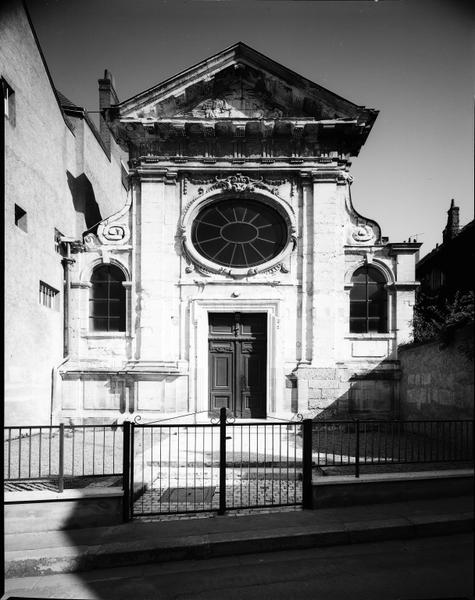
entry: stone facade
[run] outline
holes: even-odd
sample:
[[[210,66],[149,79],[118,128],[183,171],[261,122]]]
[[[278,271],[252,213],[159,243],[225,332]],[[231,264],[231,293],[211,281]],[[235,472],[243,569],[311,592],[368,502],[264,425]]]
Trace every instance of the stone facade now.
[[[376,222],[357,213],[351,200],[351,158],[359,154],[378,112],[358,106],[301,77],[240,43],[124,102],[119,102],[109,71],[99,80],[100,124],[98,132],[85,112],[55,90],[27,15],[20,3],[12,3],[2,17],[0,65],[3,91],[11,110],[5,119],[6,193],[6,424],[110,422],[139,417],[154,420],[180,415],[208,419],[212,377],[229,377],[229,390],[249,405],[240,415],[252,414],[254,379],[260,381],[264,417],[290,418],[296,415],[395,414],[399,391],[398,345],[410,340],[415,288],[414,261],[419,243],[388,243]],[[377,272],[387,311],[382,332],[350,332],[350,303],[355,271],[363,267]],[[95,275],[100,267],[117,268],[125,317],[121,326],[109,330],[94,326]],[[226,206],[237,213],[218,228],[222,245],[215,258],[229,245],[230,260],[214,260],[196,236],[206,210],[217,216]],[[211,321],[215,316],[234,321],[231,330],[214,346],[220,371],[211,372]],[[262,328],[255,337],[250,322],[255,314]],[[233,346],[232,363],[225,349]]]
[[[355,105],[310,82],[240,43],[123,103],[103,98],[104,119],[118,144],[129,153],[130,189],[125,207],[86,233],[72,249],[75,262],[71,270],[71,357],[61,368],[61,393],[54,397],[54,418],[79,422],[86,420],[161,419],[179,415],[208,416],[210,409],[209,324],[210,314],[266,315],[265,414],[269,417],[289,418],[295,414],[393,414],[397,408],[399,369],[397,346],[410,340],[415,288],[414,261],[419,243],[388,243],[377,223],[356,213],[351,200],[350,158],[358,154],[378,112]],[[194,239],[196,221],[207,207],[218,207],[229,201],[246,206],[260,206],[285,225],[285,239],[275,256],[245,267],[211,260],[200,251]],[[354,271],[368,264],[382,276],[387,297],[387,333],[350,333],[349,299]],[[127,307],[125,331],[89,331],[89,303],[94,269],[101,265],[116,265],[123,273]],[[102,93],[113,86],[106,78],[100,81]]]
[[[453,328],[445,333],[445,339],[402,347],[399,351],[402,373],[401,384],[401,417],[408,419],[460,419],[464,418],[473,419],[474,378],[473,360],[474,352],[473,323]]]

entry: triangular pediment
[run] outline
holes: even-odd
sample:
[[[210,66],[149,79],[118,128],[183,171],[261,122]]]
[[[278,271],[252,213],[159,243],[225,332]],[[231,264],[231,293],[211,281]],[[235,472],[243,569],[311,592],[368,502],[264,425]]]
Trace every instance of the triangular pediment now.
[[[242,43],[238,43],[216,55],[157,85],[115,106],[114,117],[123,120],[206,119],[263,119],[296,118],[315,120],[353,119],[374,121],[377,111],[358,106],[293,72]]]

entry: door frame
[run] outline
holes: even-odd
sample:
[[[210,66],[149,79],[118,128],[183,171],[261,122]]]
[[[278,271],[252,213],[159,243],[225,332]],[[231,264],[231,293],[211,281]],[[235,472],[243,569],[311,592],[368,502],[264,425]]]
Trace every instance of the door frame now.
[[[208,313],[263,313],[267,314],[266,367],[266,416],[272,415],[283,409],[285,380],[284,373],[284,342],[279,324],[279,317],[281,301],[277,299],[219,299],[209,300],[195,299],[190,302],[190,404],[189,408],[191,412],[207,412],[209,404],[208,330]]]
[[[208,312],[209,321],[208,342],[208,360],[209,378],[213,379],[213,373],[214,363],[212,358],[217,352],[224,356],[229,355],[229,351],[211,350],[211,346],[217,346],[221,344],[225,347],[228,343],[232,345],[231,358],[232,362],[231,377],[231,411],[236,418],[243,418],[243,400],[244,391],[242,387],[242,382],[244,375],[244,367],[247,354],[244,350],[246,344],[252,344],[254,348],[260,347],[261,359],[265,357],[265,365],[267,369],[267,313],[238,312],[214,313]],[[237,337],[231,333],[211,333],[211,315],[233,316],[229,323],[245,322],[247,317],[253,315],[258,316],[262,326],[265,323],[265,325],[260,332],[260,337],[249,335],[242,333]],[[249,412],[261,412],[265,414],[255,418],[266,418],[267,399],[266,394],[266,373],[264,377],[264,384],[259,387],[259,397],[261,394],[265,397],[254,404],[254,408],[249,407]],[[209,380],[209,408],[210,414],[215,414],[218,409],[213,407],[212,398],[212,385]],[[236,322],[236,315],[241,316]],[[215,388],[214,393],[218,393]],[[253,418],[249,416],[244,418]]]

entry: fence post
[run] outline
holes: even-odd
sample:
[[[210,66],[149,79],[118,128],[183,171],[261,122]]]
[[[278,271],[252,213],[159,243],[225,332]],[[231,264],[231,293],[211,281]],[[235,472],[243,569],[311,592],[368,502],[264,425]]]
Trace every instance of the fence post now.
[[[313,509],[312,486],[312,427],[313,423],[312,419],[305,419],[303,422],[303,438],[302,461],[302,505],[304,509]]]
[[[356,432],[356,436],[355,465],[355,477],[359,479],[360,473],[360,434],[359,419],[355,419]]]
[[[131,423],[128,421],[123,421],[123,467],[122,471],[123,489],[123,522],[129,522],[131,517],[131,512],[130,508],[131,502],[131,430]]]
[[[220,412],[220,421],[219,425],[220,429],[219,474],[219,504],[218,515],[224,515],[226,510],[226,416],[227,410],[225,407],[221,407]]]
[[[64,489],[64,423],[59,424],[59,468],[58,485],[58,489],[59,493],[63,493]]]

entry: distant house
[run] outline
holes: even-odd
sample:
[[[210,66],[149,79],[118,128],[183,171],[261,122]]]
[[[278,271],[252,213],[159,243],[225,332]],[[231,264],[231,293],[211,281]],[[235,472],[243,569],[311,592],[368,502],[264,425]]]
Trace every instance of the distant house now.
[[[459,209],[452,198],[448,214],[447,223],[443,233],[443,243],[435,248],[416,264],[416,278],[421,284],[420,291],[430,297],[437,297],[441,299],[451,299],[457,291],[466,292],[474,289],[474,274],[473,270],[474,254],[473,236],[474,232],[474,219],[461,229],[459,225]]]

